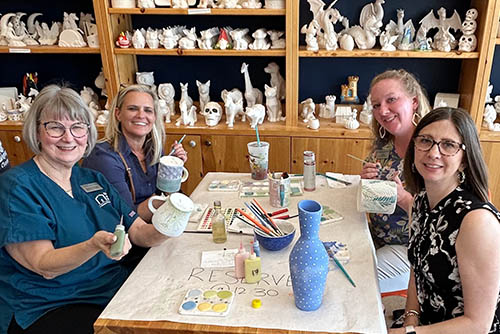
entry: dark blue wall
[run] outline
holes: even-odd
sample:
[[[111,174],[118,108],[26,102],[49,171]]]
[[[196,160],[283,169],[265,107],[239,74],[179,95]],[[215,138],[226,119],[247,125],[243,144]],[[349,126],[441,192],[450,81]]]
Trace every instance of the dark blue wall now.
[[[299,70],[300,77],[299,90],[300,101],[310,96],[320,103],[327,94],[340,95],[340,85],[346,82],[348,75],[359,75],[359,96],[364,100],[367,94],[369,83],[373,76],[389,68],[404,68],[414,73],[426,88],[432,101],[436,92],[457,92],[461,61],[441,59],[410,59],[352,58],[301,58]],[[244,89],[244,81],[240,69],[242,61],[250,64],[250,76],[255,87],[263,88],[264,83],[269,83],[269,75],[263,72],[263,68],[271,61],[278,62],[283,76],[285,71],[285,57],[207,57],[145,56],[138,56],[139,71],[154,71],[156,83],[170,82],[174,84],[179,98],[179,82],[189,82],[189,95],[197,98],[196,78],[201,81],[211,80],[211,97],[217,99],[221,90],[235,88]],[[41,85],[52,82],[64,80],[73,84],[78,90],[84,85],[93,87],[94,80],[101,68],[100,55],[38,55],[0,54],[0,86],[17,86],[20,90],[23,73],[31,71],[38,71]],[[195,16],[164,16],[154,15],[148,16],[134,15],[132,19],[134,28],[161,27],[179,24],[189,27],[196,26],[198,32],[209,27],[217,26],[248,27],[252,31],[261,27],[285,30],[285,17]],[[93,12],[91,1],[73,1],[53,0],[49,4],[31,0],[22,1],[0,1],[0,13],[22,11],[27,13],[42,12],[43,16],[37,18],[42,21],[62,20],[64,11],[71,12]],[[396,20],[396,8],[405,8],[405,20],[412,19],[416,28],[421,19],[432,9],[436,10],[442,6],[446,8],[449,16],[455,8],[463,19],[469,1],[450,0],[414,2],[409,6],[407,1],[399,0],[387,0],[384,6],[384,25],[391,20]],[[339,9],[341,14],[349,18],[351,25],[357,24],[362,7],[371,1],[339,0],[335,7]],[[312,18],[308,2],[304,0],[300,0],[300,26],[309,22]],[[500,94],[500,81],[496,86],[495,91]],[[304,37],[301,33],[300,40],[304,45]],[[500,59],[496,62],[500,69]],[[341,30],[340,24],[335,30]],[[494,69],[491,76],[494,81]],[[326,0],[327,6],[332,1]]]
[[[492,95],[493,99],[496,95],[500,95],[500,45],[495,46],[495,52],[492,65],[492,69],[490,77],[490,83],[493,84],[493,90]]]

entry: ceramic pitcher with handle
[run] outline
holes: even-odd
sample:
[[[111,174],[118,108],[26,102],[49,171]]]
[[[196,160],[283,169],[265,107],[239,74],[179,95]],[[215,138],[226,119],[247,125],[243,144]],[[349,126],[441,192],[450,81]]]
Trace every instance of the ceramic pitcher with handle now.
[[[190,198],[183,194],[179,193],[174,193],[167,196],[152,196],[148,202],[148,208],[153,214],[152,223],[159,232],[170,237],[176,237],[182,234],[186,227],[190,216],[194,208],[194,204]],[[164,202],[157,210],[152,204],[153,200],[164,200]]]

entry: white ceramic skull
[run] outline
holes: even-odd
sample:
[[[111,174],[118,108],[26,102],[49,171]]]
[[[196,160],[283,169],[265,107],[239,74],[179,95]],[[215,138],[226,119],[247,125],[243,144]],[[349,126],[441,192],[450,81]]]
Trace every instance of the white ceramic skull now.
[[[461,29],[464,35],[469,35],[474,34],[477,28],[477,24],[476,21],[472,20],[471,21],[467,20],[462,22],[462,27]]]
[[[222,107],[216,102],[208,102],[205,106],[203,112],[203,116],[205,117],[205,121],[207,126],[216,126],[219,122],[221,118],[222,114]]]
[[[473,8],[471,8],[466,12],[465,19],[468,20],[476,20],[478,16],[478,12],[477,9]]]
[[[471,52],[475,50],[477,45],[477,38],[473,35],[462,35],[459,41],[459,48],[458,48],[460,51]]]

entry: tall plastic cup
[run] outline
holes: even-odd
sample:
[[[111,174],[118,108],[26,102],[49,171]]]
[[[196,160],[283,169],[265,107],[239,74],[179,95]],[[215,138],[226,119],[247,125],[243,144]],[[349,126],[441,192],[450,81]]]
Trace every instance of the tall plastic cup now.
[[[256,142],[251,142],[247,144],[249,156],[249,160],[251,172],[252,179],[259,180],[263,180],[267,178],[268,168],[268,163],[269,143],[267,142],[260,141],[260,145]]]

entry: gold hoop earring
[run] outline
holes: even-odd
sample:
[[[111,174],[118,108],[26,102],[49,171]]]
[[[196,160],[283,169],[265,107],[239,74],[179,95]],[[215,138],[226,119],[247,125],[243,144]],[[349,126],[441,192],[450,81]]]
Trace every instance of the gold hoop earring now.
[[[382,126],[380,126],[378,131],[379,133],[380,138],[383,139],[385,137],[386,133],[386,129]]]
[[[415,112],[414,114],[413,112],[412,123],[415,127],[416,127],[420,118],[420,116]]]

